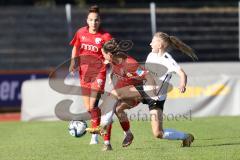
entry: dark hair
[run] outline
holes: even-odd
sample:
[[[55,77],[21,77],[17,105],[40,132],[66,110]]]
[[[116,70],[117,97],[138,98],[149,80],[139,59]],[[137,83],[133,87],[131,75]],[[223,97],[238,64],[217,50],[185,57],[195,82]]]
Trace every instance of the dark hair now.
[[[94,5],[89,8],[89,13],[98,13],[99,15],[100,11],[100,10],[98,6],[96,5]]]
[[[119,44],[122,42],[114,38],[106,42],[105,43],[102,48],[103,48],[104,51],[108,53],[109,52],[115,57],[117,57],[126,58],[127,56],[121,48],[121,46]]]
[[[105,52],[109,52],[114,56],[125,58],[128,56],[123,52],[125,52],[131,49],[133,45],[133,42],[129,40],[121,40],[121,41],[115,38],[112,39],[104,43],[106,44],[103,45],[103,49]]]
[[[118,51],[120,50],[118,44],[119,42],[120,41],[114,38],[104,43],[103,48],[105,52],[109,52],[113,54],[114,54]]]

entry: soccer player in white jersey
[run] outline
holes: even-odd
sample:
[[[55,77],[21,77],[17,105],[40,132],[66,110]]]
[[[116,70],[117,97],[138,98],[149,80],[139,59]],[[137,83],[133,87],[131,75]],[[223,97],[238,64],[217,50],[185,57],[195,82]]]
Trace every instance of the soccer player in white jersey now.
[[[179,90],[182,94],[186,91],[187,77],[185,73],[182,68],[181,68],[167,51],[171,47],[177,49],[191,57],[193,59],[197,59],[197,57],[191,48],[176,37],[174,36],[170,36],[165,33],[161,32],[157,32],[154,36],[150,44],[152,51],[148,56],[146,62],[146,69],[150,71],[155,77],[155,81],[157,85],[157,92],[156,94],[158,98],[158,105],[153,108],[149,108],[151,117],[151,122],[152,130],[154,137],[162,139],[175,140],[182,140],[182,147],[189,147],[194,140],[194,136],[191,134],[176,130],[167,128],[163,130],[163,113],[164,103],[167,97],[168,82],[170,81],[172,73],[177,73],[180,78],[179,86]],[[129,109],[136,106],[136,102],[134,106],[133,104],[127,102],[123,102],[116,107],[116,114],[119,119],[120,123],[126,126],[121,125],[123,129],[125,134],[125,138],[123,142],[123,146],[126,147],[131,144],[133,139],[133,135],[130,129],[130,124],[124,109]],[[145,85],[144,89],[147,93],[147,85]],[[160,73],[160,72],[165,70],[165,73]]]

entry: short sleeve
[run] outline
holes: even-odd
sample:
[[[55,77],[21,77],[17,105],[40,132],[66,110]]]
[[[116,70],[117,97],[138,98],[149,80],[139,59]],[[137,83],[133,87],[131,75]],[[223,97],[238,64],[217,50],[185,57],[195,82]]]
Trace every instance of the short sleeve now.
[[[111,34],[107,33],[106,32],[103,36],[104,41],[106,42],[112,39],[112,38]]]
[[[79,39],[80,35],[80,33],[81,32],[77,31],[74,36],[74,37],[70,43],[71,47],[72,46],[80,47],[81,42],[80,41],[80,37]]]
[[[177,73],[181,68],[173,58],[169,58],[168,68],[168,72],[173,72]]]

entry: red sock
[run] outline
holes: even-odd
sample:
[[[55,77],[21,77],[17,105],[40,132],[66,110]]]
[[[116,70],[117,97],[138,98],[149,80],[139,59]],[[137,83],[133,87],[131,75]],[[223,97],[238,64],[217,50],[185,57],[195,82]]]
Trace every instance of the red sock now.
[[[130,125],[129,121],[122,121],[124,122],[120,122],[120,124],[122,128],[124,131],[128,131],[130,127]]]
[[[111,124],[107,126],[107,135],[106,133],[103,137],[104,141],[110,141],[111,135],[112,124]]]
[[[95,128],[99,126],[100,125],[101,117],[101,110],[97,107],[94,108],[90,110],[91,118],[91,124],[92,128]]]

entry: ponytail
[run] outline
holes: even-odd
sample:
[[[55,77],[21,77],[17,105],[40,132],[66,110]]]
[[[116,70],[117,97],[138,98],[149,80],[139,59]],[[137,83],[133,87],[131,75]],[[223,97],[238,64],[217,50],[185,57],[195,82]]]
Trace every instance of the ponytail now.
[[[183,53],[187,55],[193,59],[193,60],[197,60],[198,58],[191,47],[186,44],[179,39],[175,36],[169,36],[168,34],[161,32],[156,32],[154,36],[158,38],[161,38],[165,43],[166,41],[167,46],[165,47],[170,47],[168,46],[175,48],[179,50]]]
[[[171,46],[179,50],[183,53],[184,53],[190,57],[194,60],[197,60],[198,58],[191,47],[186,44],[176,37],[174,36],[169,36],[170,44]]]

